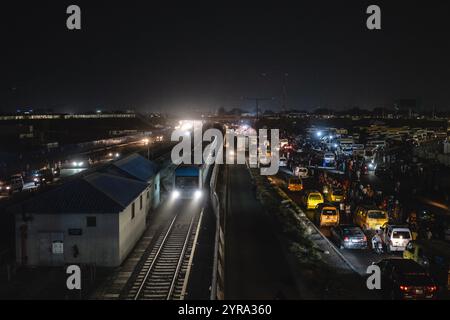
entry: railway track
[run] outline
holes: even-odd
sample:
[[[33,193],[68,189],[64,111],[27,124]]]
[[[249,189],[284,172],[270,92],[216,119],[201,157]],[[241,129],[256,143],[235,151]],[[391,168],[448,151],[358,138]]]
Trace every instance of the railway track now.
[[[182,214],[176,216],[166,224],[161,233],[140,266],[134,277],[131,278],[129,286],[125,290],[124,298],[131,300],[180,300],[184,299],[191,261],[196,240],[197,230],[202,213],[190,214]]]

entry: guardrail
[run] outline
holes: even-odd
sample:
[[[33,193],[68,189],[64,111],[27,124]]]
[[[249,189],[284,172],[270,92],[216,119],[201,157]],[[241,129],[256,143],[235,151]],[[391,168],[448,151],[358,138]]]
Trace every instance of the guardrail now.
[[[213,270],[212,277],[210,300],[224,300],[224,276],[225,246],[224,227],[221,222],[226,219],[222,219],[226,211],[218,195],[217,190],[219,174],[221,166],[215,163],[212,173],[210,183],[210,197],[212,206],[216,219],[216,226],[214,250]],[[228,185],[225,191],[227,192]]]
[[[282,189],[275,185],[272,186],[286,199],[289,199],[290,204],[295,208],[295,210],[291,209],[298,220],[308,229],[313,230],[312,234],[317,234],[337,256],[354,272],[358,274],[358,272],[354,266],[350,262],[331,242],[317,227],[306,215],[300,207],[285,193]]]

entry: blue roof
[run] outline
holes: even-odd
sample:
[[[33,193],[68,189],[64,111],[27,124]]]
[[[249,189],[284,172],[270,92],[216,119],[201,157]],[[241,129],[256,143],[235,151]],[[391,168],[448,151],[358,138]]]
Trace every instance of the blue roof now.
[[[146,183],[113,175],[101,173],[95,173],[85,177],[81,177],[66,183],[55,189],[36,196],[25,202],[22,206],[24,212],[29,213],[57,214],[74,213],[87,214],[110,213],[118,213],[122,211],[136,199],[138,195],[144,191],[148,186]]]
[[[149,182],[159,171],[159,166],[155,163],[138,154],[133,154],[129,156],[119,160],[113,163],[112,165],[126,174],[130,177],[144,182]],[[114,169],[110,168],[112,172],[116,173]]]
[[[129,179],[113,175],[101,173],[96,173],[86,176],[84,179],[97,189],[125,208],[140,194],[148,187],[148,184],[140,181]]]
[[[91,185],[83,179],[77,179],[67,183],[56,189],[36,196],[22,205],[23,212],[30,213],[58,214],[71,213],[110,213],[119,212],[123,210],[122,206]]]

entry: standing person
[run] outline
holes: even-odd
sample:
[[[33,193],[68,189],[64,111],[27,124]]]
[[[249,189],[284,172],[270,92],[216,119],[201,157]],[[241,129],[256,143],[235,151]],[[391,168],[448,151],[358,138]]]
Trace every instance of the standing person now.
[[[351,204],[349,203],[348,202],[345,206],[345,213],[347,221],[347,223],[351,223]]]
[[[339,219],[341,222],[345,220],[346,222],[345,211],[345,206],[344,202],[340,202],[339,205]]]
[[[395,185],[395,191],[397,194],[400,193],[400,181],[397,181]]]

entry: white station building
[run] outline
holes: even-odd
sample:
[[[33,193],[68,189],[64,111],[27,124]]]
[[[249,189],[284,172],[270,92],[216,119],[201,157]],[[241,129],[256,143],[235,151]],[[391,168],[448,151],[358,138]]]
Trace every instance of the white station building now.
[[[159,204],[159,175],[156,164],[135,154],[108,165],[94,172],[74,179],[54,189],[36,196],[17,207],[15,215],[16,227],[16,260],[19,265],[32,266],[60,266],[68,264],[87,264],[102,267],[115,267],[120,265],[133,248],[146,229],[146,218],[149,212]]]

